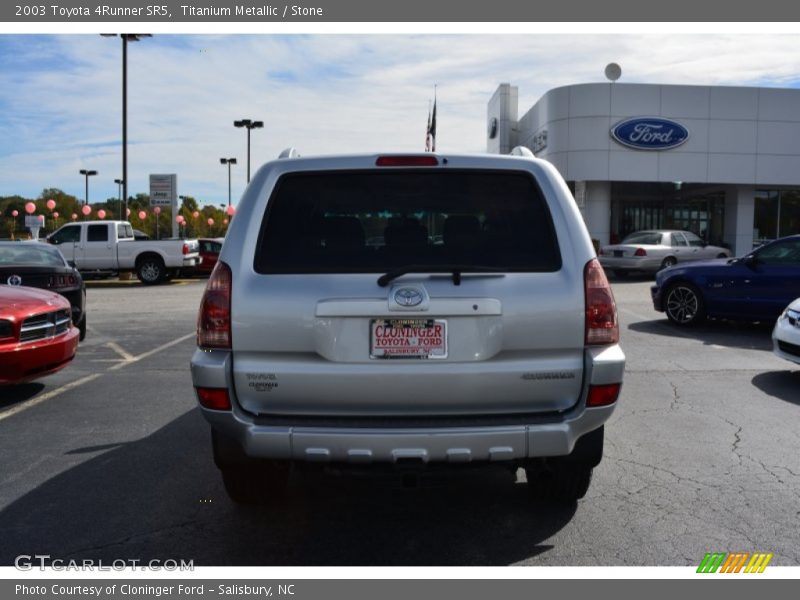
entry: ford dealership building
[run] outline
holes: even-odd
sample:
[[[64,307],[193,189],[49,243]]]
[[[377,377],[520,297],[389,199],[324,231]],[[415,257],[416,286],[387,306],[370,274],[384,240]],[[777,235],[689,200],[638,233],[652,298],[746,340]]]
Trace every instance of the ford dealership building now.
[[[507,153],[520,144],[554,165],[570,185],[591,234],[603,244],[617,240],[634,231],[651,228],[688,229],[704,237],[709,242],[727,245],[740,256],[760,242],[800,232],[800,89],[601,83],[575,85],[552,89],[522,116],[518,116],[517,87],[501,83],[488,105],[488,152]]]

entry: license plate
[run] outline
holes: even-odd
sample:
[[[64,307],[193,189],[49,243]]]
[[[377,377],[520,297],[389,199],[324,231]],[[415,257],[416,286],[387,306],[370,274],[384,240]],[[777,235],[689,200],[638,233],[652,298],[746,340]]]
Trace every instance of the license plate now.
[[[447,357],[447,324],[446,320],[426,319],[379,319],[370,321],[370,357],[385,359],[439,359]]]
[[[623,251],[619,250],[615,250],[614,253],[614,257],[623,257]]]

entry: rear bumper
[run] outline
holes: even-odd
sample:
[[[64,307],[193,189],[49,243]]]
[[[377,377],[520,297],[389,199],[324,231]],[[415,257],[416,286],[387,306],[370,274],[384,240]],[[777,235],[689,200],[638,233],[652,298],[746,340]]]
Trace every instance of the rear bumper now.
[[[662,259],[650,257],[638,258],[615,257],[607,256],[599,256],[600,265],[606,270],[617,271],[638,271],[656,273],[660,268]]]
[[[33,380],[58,371],[63,368],[74,358],[78,344],[79,330],[72,326],[68,332],[54,339],[38,342],[0,346],[0,385],[15,384]]]
[[[264,420],[243,411],[236,401],[231,379],[230,353],[221,351],[196,351],[191,363],[193,382],[196,387],[228,388],[233,406],[231,411],[200,410],[210,425],[221,434],[236,441],[249,457],[307,461],[358,463],[396,463],[404,461],[462,463],[477,461],[510,461],[538,457],[564,456],[570,454],[581,436],[603,425],[613,412],[616,405],[586,409],[585,402],[588,386],[622,382],[625,358],[618,345],[586,350],[586,378],[580,400],[570,410],[551,415],[545,420],[520,416],[519,421],[500,425],[397,427],[387,421],[386,426],[310,426],[287,424],[264,424]]]

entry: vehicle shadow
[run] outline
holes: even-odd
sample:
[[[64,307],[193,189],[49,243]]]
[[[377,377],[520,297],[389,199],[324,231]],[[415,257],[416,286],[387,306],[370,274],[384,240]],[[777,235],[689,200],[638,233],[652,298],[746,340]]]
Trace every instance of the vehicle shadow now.
[[[22,384],[7,386],[0,386],[0,413],[5,409],[10,407],[15,404],[29,400],[39,394],[45,387],[44,383],[36,382],[32,382]]]
[[[797,370],[775,371],[760,373],[753,377],[752,384],[766,394],[792,404],[800,406],[800,369]]]
[[[192,559],[195,565],[505,565],[533,558],[553,548],[545,542],[572,520],[578,505],[561,508],[533,503],[526,484],[517,483],[509,470],[471,471],[423,476],[420,488],[402,488],[399,477],[373,476],[335,476],[319,472],[294,472],[286,499],[271,506],[242,508],[229,502],[211,458],[208,428],[197,410],[192,410],[142,440],[80,448],[63,448],[70,461],[83,461],[19,497],[0,512],[0,565],[12,565],[17,554],[46,554],[63,560],[91,558],[108,564],[115,559]]]
[[[682,337],[699,341],[707,345],[715,345],[736,348],[771,351],[772,347],[771,333],[774,323],[747,323],[719,320],[710,320],[700,325],[689,327],[683,327],[670,323],[667,318],[648,321],[641,321],[629,324],[628,329],[638,332],[671,337]]]

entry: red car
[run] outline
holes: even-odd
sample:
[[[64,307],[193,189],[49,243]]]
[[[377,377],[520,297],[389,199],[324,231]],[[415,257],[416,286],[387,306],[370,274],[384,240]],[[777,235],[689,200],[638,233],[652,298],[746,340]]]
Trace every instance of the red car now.
[[[210,274],[216,263],[225,238],[199,238],[199,253],[202,260],[200,264],[195,268],[195,272],[199,274]]]
[[[66,366],[75,356],[78,344],[79,330],[72,323],[70,302],[59,294],[34,288],[2,285],[0,289],[0,385],[23,383],[55,372]]]

